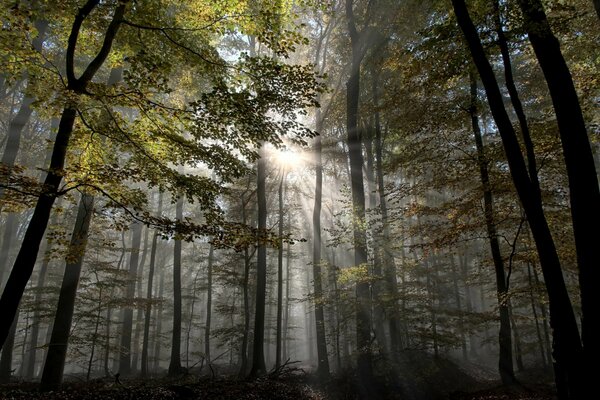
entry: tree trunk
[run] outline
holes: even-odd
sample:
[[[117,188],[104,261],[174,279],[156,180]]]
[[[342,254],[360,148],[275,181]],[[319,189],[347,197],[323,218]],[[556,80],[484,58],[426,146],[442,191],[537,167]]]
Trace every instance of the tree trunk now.
[[[266,264],[267,253],[266,244],[263,237],[266,233],[267,206],[266,201],[266,168],[265,149],[263,145],[259,151],[260,155],[257,167],[257,186],[258,208],[258,230],[259,240],[257,254],[257,272],[255,320],[253,345],[252,366],[250,374],[251,377],[256,377],[266,373],[266,368],[264,354],[264,337],[265,311],[267,268]]]
[[[210,245],[207,263],[207,290],[206,311],[205,334],[205,355],[207,363],[211,363],[210,343],[211,325],[212,309],[213,271],[213,257],[214,249],[212,243]]]
[[[131,252],[129,266],[128,281],[125,297],[129,303],[123,311],[123,322],[121,330],[120,355],[119,360],[119,373],[123,376],[127,376],[132,373],[131,358],[131,350],[133,319],[133,309],[131,304],[134,300],[138,265],[141,241],[142,225],[138,222],[132,223],[132,233]]]
[[[555,376],[560,399],[569,398],[569,391],[574,398],[580,398],[581,380],[582,349],[577,325],[562,273],[557,251],[544,213],[541,200],[531,183],[513,126],[504,107],[503,99],[491,66],[487,59],[476,29],[469,15],[464,0],[452,0],[456,16],[471,51],[472,56],[484,84],[489,104],[501,137],[514,184],[528,219],[542,267],[550,302],[551,325],[554,331]]]
[[[500,321],[499,340],[499,371],[503,385],[513,385],[516,381],[513,367],[512,354],[512,340],[508,302],[508,291],[505,272],[494,217],[493,196],[488,168],[488,161],[485,154],[481,131],[479,124],[479,116],[477,106],[477,82],[474,73],[470,73],[470,88],[471,100],[470,109],[472,126],[477,152],[477,160],[479,168],[484,201],[484,214],[487,232],[495,270],[497,295]]]
[[[354,263],[355,267],[367,267],[367,237],[363,222],[365,218],[365,197],[362,170],[364,164],[360,137],[358,127],[358,113],[360,90],[360,66],[362,58],[361,40],[355,24],[352,0],[346,0],[346,15],[352,48],[350,77],[347,82],[346,124],[350,167],[353,214],[353,229]],[[357,371],[360,378],[359,382],[360,394],[362,398],[377,398],[376,389],[374,385],[371,351],[371,315],[370,286],[368,282],[364,280],[356,284],[356,330],[358,358],[357,363]]]
[[[277,370],[281,365],[282,349],[282,325],[283,303],[283,214],[284,216],[283,207],[283,197],[284,183],[286,176],[285,166],[283,167],[281,173],[282,174],[278,191],[279,209],[278,232],[278,267],[277,278],[278,282],[277,287],[277,299],[276,322],[276,357],[275,364]]]
[[[89,229],[93,213],[94,201],[94,196],[83,192],[78,207],[78,212],[69,247],[69,252],[61,286],[50,342],[42,375],[40,389],[44,391],[58,390],[62,382],[67,350],[75,304],[76,295],[88,238]]]
[[[146,300],[147,300],[144,312],[144,329],[141,360],[141,377],[144,378],[148,376],[148,365],[149,339],[151,316],[152,306],[151,302],[153,297],[152,291],[154,280],[158,237],[158,233],[156,230],[153,235],[151,247],[150,262],[148,276]],[[157,216],[161,218],[162,212],[163,194],[159,192]]]
[[[176,237],[174,245],[173,280],[173,323],[172,338],[170,362],[168,372],[169,376],[177,376],[182,372],[181,359],[181,323],[182,325],[181,270],[182,244],[181,239]],[[181,196],[177,199],[176,210],[176,217],[177,221],[183,221],[183,197]]]
[[[74,103],[66,106],[63,111],[53,149],[49,170],[44,182],[45,191],[39,196],[30,221],[7,283],[0,299],[0,319],[6,323],[0,324],[0,346],[3,346],[9,332],[10,324],[14,319],[21,299],[27,283],[33,271],[39,249],[62,178],[67,149],[77,114],[77,110]],[[98,4],[100,0],[88,0],[84,6],[79,9],[70,33],[66,55],[67,88],[77,95],[85,93],[87,86],[110,53],[113,41],[123,20],[128,1],[119,2],[105,35],[101,49],[96,56],[89,64],[79,79],[74,76],[74,54],[81,26],[88,15]]]
[[[561,51],[559,42],[553,33],[546,16],[543,4],[540,0],[518,0],[524,17],[525,29],[545,77],[553,104],[557,120],[569,184],[569,194],[578,265],[582,315],[581,320],[584,363],[583,371],[588,374],[585,384],[590,383],[598,373],[599,367],[597,361],[600,356],[600,344],[597,339],[600,335],[600,325],[596,306],[599,302],[599,295],[595,284],[600,281],[600,273],[597,264],[600,259],[600,249],[595,236],[589,233],[596,231],[600,223],[600,190],[594,162],[594,158],[578,97],[570,71]]]
[[[139,347],[140,337],[143,329],[142,324],[144,309],[138,306],[137,309],[134,327],[135,329],[135,333],[133,341],[132,362],[131,366],[132,372],[137,370],[138,360],[140,357],[140,351]],[[143,286],[143,281],[144,267],[147,256],[149,232],[149,228],[146,228],[144,234],[144,239],[142,249],[142,254],[137,273],[137,279],[136,298],[142,298]]]

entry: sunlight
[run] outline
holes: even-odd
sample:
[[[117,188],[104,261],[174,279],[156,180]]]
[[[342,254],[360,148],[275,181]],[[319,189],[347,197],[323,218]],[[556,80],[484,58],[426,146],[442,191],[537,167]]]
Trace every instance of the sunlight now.
[[[288,171],[297,167],[303,163],[303,159],[300,153],[287,148],[284,149],[276,150],[275,153],[275,159],[277,163],[284,169]]]

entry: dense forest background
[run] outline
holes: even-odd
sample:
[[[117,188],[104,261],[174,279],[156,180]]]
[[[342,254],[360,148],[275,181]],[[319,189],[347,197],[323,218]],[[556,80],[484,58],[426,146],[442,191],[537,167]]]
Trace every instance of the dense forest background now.
[[[132,396],[148,398],[378,398],[431,399],[499,385],[503,398],[582,399],[593,388],[599,367],[598,283],[600,207],[598,180],[600,2],[596,0],[167,0],[4,0],[0,8],[0,260],[0,398],[31,398],[78,382],[81,399],[153,382],[170,383]],[[210,380],[211,390],[182,383]],[[263,390],[253,382],[270,382]]]

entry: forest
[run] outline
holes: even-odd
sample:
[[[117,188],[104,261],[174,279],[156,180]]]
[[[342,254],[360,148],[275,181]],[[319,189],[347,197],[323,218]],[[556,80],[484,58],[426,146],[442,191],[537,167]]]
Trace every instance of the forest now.
[[[0,399],[402,399],[496,399],[575,400],[595,398],[594,376],[600,376],[600,290],[600,245],[597,233],[600,221],[600,0],[1,0],[0,11]]]

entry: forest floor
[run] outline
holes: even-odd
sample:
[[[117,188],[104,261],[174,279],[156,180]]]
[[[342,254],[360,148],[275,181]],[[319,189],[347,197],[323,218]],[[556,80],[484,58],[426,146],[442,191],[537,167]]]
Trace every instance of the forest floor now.
[[[352,372],[334,376],[325,383],[319,383],[314,375],[297,371],[279,376],[269,376],[254,380],[240,380],[232,377],[214,378],[189,375],[181,379],[124,380],[117,382],[112,378],[99,379],[87,382],[66,382],[60,391],[50,392],[40,392],[36,383],[17,382],[0,385],[0,399],[13,400],[155,400],[190,400],[194,399],[211,400],[333,400],[359,399],[358,377]],[[511,387],[503,387],[492,372],[483,368],[465,369],[447,361],[424,362],[420,359],[418,369],[404,369],[396,376],[404,376],[401,382],[379,377],[378,385],[367,394],[367,399],[408,400],[555,400],[556,396],[547,372],[531,370],[517,376],[519,380],[527,383]]]
[[[251,381],[230,379],[205,379],[193,381],[169,381],[165,380],[145,381],[125,381],[121,384],[98,381],[65,384],[60,391],[42,393],[38,391],[37,385],[32,383],[14,383],[0,386],[0,399],[13,400],[136,400],[140,399],[155,400],[186,400],[199,399],[244,400],[335,400],[358,399],[358,392],[354,383],[345,379],[333,379],[324,385],[318,384],[309,376],[273,379],[265,378]],[[540,384],[530,384],[508,388],[500,386],[497,382],[489,382],[467,390],[456,391],[433,397],[420,397],[419,400],[433,399],[462,400],[552,400],[556,399],[553,389],[550,385]],[[390,387],[382,387],[383,395],[378,398],[394,400],[416,399],[412,396],[404,396]]]

